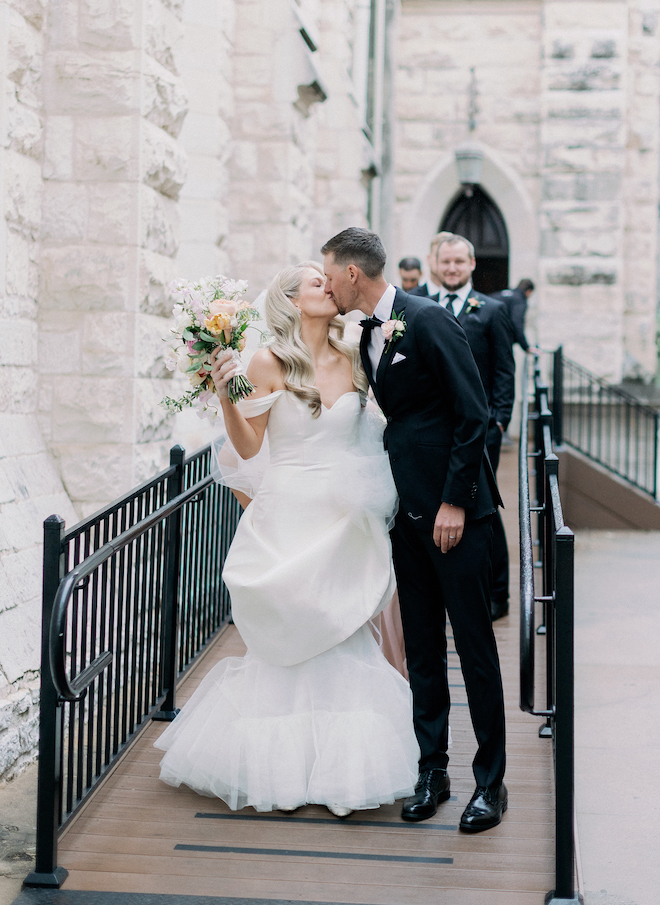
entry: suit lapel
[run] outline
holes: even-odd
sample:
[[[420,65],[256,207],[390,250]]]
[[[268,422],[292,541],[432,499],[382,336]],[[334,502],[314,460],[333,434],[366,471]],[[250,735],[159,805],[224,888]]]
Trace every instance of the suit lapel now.
[[[369,383],[373,390],[377,402],[381,409],[383,408],[379,391],[373,371],[371,360],[369,353],[369,341],[371,331],[367,331],[363,329],[359,345],[361,360]]]
[[[392,359],[395,353],[396,341],[386,343],[378,365],[375,381],[376,385],[382,388],[382,383],[386,370]],[[397,289],[393,305],[393,312],[400,316],[404,314],[406,306],[407,296],[403,291]]]
[[[477,295],[471,290],[458,315],[457,314],[457,319],[462,326],[467,316],[467,309],[471,298],[478,299]]]
[[[368,347],[370,332],[363,329],[361,335],[359,347],[362,364],[370,384],[373,385],[374,382],[372,366],[370,357],[368,353]]]

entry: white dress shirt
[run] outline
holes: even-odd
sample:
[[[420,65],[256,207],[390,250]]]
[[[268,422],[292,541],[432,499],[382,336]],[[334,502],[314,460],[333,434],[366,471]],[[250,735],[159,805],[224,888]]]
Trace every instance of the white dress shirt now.
[[[375,378],[378,366],[385,344],[385,339],[381,329],[376,326],[371,332],[368,349],[368,352],[372,368],[373,377]],[[384,323],[391,319],[396,291],[396,288],[391,284],[389,284],[381,297],[374,310],[373,315]]]

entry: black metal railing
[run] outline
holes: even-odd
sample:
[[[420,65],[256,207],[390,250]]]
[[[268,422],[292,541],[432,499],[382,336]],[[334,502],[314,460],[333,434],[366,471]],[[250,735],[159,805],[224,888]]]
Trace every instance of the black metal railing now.
[[[176,715],[176,682],[229,618],[229,597],[221,579],[222,565],[237,522],[240,508],[228,489],[215,484],[210,474],[210,446],[187,459],[181,446],[172,448],[169,468],[101,511],[66,532],[63,519],[53,515],[44,522],[44,557],[40,731],[36,866],[25,882],[27,886],[59,887],[68,873],[57,864],[57,837],[141,729],[151,719],[171,720]]]
[[[608,384],[581,366],[564,357],[561,346],[553,355],[553,383],[552,402],[554,418],[553,433],[556,445],[567,444],[639,489],[658,499],[659,489],[659,458],[660,412],[650,406],[643,404],[620,388]]]
[[[553,450],[552,415],[548,403],[548,388],[542,382],[537,358],[531,394],[530,356],[526,356],[523,372],[523,396],[519,458],[520,576],[520,706],[523,711],[546,718],[539,735],[552,737],[555,773],[555,887],[545,902],[579,901],[574,884],[575,843],[574,806],[574,534],[564,523],[558,480],[558,459]],[[535,606],[543,603],[545,614],[546,667],[546,709],[535,710],[535,645],[537,636]],[[534,511],[538,514],[538,538],[539,560],[535,563],[531,515]],[[530,501],[529,461],[536,463],[536,500]],[[542,594],[536,596],[534,567],[542,569]],[[530,422],[535,422],[532,444],[529,429]],[[530,394],[534,402],[534,411],[530,412]]]

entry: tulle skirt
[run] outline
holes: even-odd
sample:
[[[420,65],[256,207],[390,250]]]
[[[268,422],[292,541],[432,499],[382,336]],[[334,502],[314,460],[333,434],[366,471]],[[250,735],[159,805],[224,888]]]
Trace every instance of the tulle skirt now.
[[[417,777],[419,750],[412,726],[411,695],[408,684],[384,658],[367,624],[342,643],[308,660],[292,666],[273,666],[248,653],[242,658],[225,658],[210,671],[181,712],[154,744],[166,752],[161,764],[161,779],[174,787],[184,783],[201,794],[221,798],[234,810],[250,805],[258,811],[293,808],[307,804],[338,805],[356,810],[374,808],[412,794]]]

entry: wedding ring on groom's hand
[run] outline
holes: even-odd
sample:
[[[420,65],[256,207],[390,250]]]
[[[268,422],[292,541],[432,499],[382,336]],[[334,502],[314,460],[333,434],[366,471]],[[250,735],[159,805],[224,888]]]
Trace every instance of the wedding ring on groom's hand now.
[[[449,539],[454,539],[457,537],[455,536],[451,536],[450,534]]]

